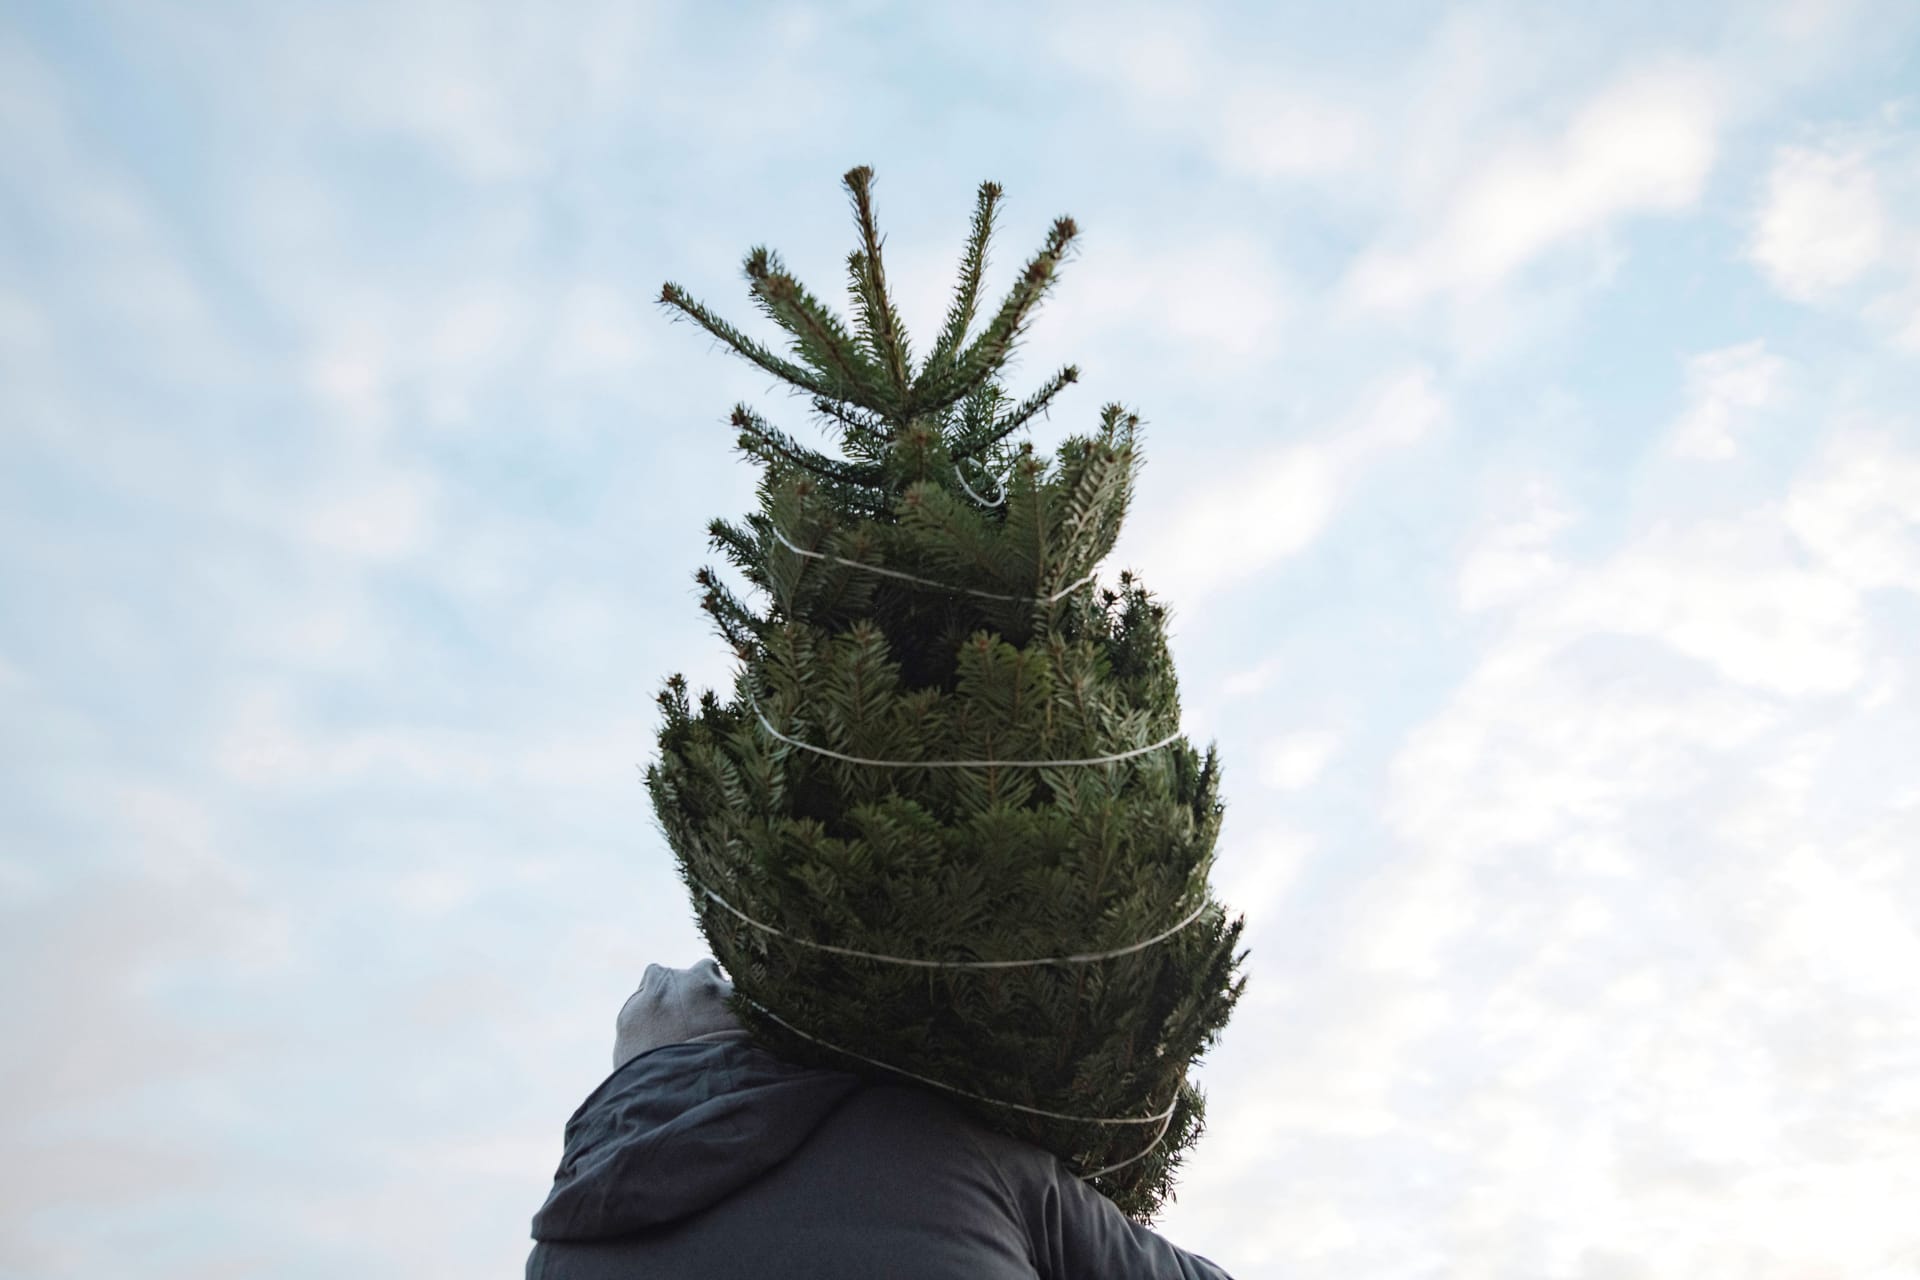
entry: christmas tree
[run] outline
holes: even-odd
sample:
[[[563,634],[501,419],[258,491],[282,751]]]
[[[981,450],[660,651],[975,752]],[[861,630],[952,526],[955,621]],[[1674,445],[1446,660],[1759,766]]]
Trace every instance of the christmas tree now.
[[[1208,875],[1221,818],[1218,759],[1183,739],[1164,609],[1130,573],[1104,588],[1094,575],[1122,527],[1137,466],[1138,415],[1108,404],[1096,431],[1067,438],[1050,460],[1011,438],[1079,376],[1067,365],[1026,401],[1012,403],[997,378],[1075,241],[1076,224],[1062,216],[985,327],[969,342],[1001,188],[982,183],[953,301],[932,351],[917,365],[887,288],[866,166],[846,174],[861,243],[849,256],[852,332],[760,246],[744,265],[753,301],[791,337],[796,363],[767,350],[668,283],[659,301],[807,396],[844,457],[812,448],[740,404],[731,415],[739,449],[760,469],[757,512],[710,524],[711,543],[755,590],[744,599],[710,568],[698,573],[706,609],[740,660],[730,701],[672,678],[659,698],[665,717],[647,787],[710,947],[736,984],[735,1009],[758,1040],[787,1059],[934,1087],[992,1127],[1050,1149],[1137,1220],[1148,1221],[1169,1193],[1179,1159],[1201,1133],[1205,1106],[1187,1071],[1220,1032],[1244,986],[1235,949],[1244,924],[1210,897]]]

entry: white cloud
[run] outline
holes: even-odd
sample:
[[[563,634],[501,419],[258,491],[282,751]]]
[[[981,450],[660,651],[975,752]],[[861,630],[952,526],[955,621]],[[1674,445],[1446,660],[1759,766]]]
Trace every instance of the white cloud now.
[[[1920,355],[1920,289],[1916,289],[1911,295],[1898,300],[1899,309],[1904,313],[1905,319],[1895,319],[1891,342],[1896,348]]]
[[[1361,923],[1343,937],[1341,958],[1344,969],[1370,974],[1387,974],[1427,984],[1444,977],[1443,954],[1470,926],[1478,904],[1465,865],[1440,858],[1406,859],[1362,888],[1356,917]],[[1406,759],[1427,763],[1442,761],[1450,765],[1467,758],[1467,750],[1436,735],[1411,741]],[[1429,816],[1458,826],[1446,838],[1462,848],[1471,847],[1480,833],[1472,824],[1459,824],[1450,811],[1435,805]],[[1529,827],[1510,809],[1500,815],[1508,824],[1500,834],[1524,840]]]
[[[650,65],[649,48],[664,15],[658,7],[611,4],[582,4],[568,24],[552,23],[542,8],[522,3],[491,4],[480,12],[441,0],[422,0],[400,7],[342,3],[317,10],[250,13],[242,21],[177,23],[168,31],[172,41],[211,61],[246,51],[261,73],[256,90],[285,122],[319,121],[374,137],[397,136],[427,147],[473,183],[509,182],[550,174],[563,154],[565,139],[630,90],[635,68]]]
[[[1267,1069],[1264,1101],[1239,1112],[1229,1135],[1210,1154],[1217,1176],[1259,1167],[1272,1152],[1282,1134],[1328,1134],[1346,1138],[1377,1137],[1395,1130],[1400,1122],[1395,1096],[1405,1055],[1444,1025],[1453,1002],[1448,991],[1389,980],[1356,978],[1343,991],[1329,984],[1314,1018],[1301,1018],[1285,1052],[1276,1056]]]
[[[1822,444],[1815,462],[1795,484],[1786,504],[1785,521],[1795,535],[1839,576],[1860,589],[1899,587],[1920,592],[1920,451],[1898,445],[1898,426],[1887,424],[1833,432]]]
[[[1920,971],[1920,920],[1901,898],[1896,866],[1882,866],[1866,874],[1839,865],[1826,847],[1803,843],[1773,861],[1764,892],[1780,904],[1773,937],[1781,958],[1856,991],[1877,993],[1898,1001],[1910,992],[1910,975]]]
[[[1565,568],[1552,549],[1553,540],[1575,520],[1547,482],[1537,477],[1524,482],[1519,515],[1482,533],[1464,556],[1456,580],[1456,600],[1462,611],[1475,612],[1527,597],[1559,577]]]
[[[1049,297],[1044,309],[1046,333],[1070,335],[1073,346],[1084,349],[1123,334],[1164,353],[1174,347],[1199,369],[1243,368],[1271,358],[1275,338],[1287,318],[1290,291],[1277,264],[1272,241],[1237,230],[1223,229],[1167,245],[1151,245],[1092,231],[1083,236],[1084,266]],[[952,266],[942,259],[935,276],[923,270],[921,294],[943,294],[950,286]]]
[[[1191,608],[1207,593],[1218,590],[1308,546],[1335,509],[1337,478],[1328,450],[1303,445],[1251,461],[1240,474],[1222,482],[1215,491],[1187,505],[1151,543],[1141,549],[1145,574],[1159,591]]]
[[[465,423],[489,372],[500,369],[509,358],[523,353],[535,318],[524,291],[500,281],[466,289],[443,301],[437,300],[410,320],[420,326],[417,339],[406,347],[416,357],[429,415],[438,424]]]
[[[57,254],[64,265],[56,291],[7,306],[0,318],[9,340],[35,347],[66,336],[62,324],[77,326],[93,343],[115,343],[134,348],[181,380],[194,379],[205,385],[230,385],[242,367],[219,328],[202,285],[139,182],[90,143],[89,130],[75,119],[68,87],[25,47],[0,34],[0,136],[6,139],[6,177],[17,192],[45,253]]]
[[[185,817],[197,828],[183,836],[189,845],[211,836],[211,843],[183,858],[166,849],[141,851],[111,878],[85,875],[51,887],[25,910],[8,910],[4,954],[11,972],[33,974],[33,981],[9,993],[11,1030],[0,1050],[0,1070],[9,1084],[0,1094],[0,1135],[13,1150],[26,1143],[88,1136],[86,1121],[150,1091],[249,1057],[272,1056],[268,1044],[237,1045],[231,1029],[179,1017],[169,998],[179,975],[212,972],[220,982],[245,985],[283,976],[294,953],[294,921],[272,894],[259,891],[252,871],[236,860],[232,842],[197,799],[162,784],[143,781],[112,789],[109,813],[120,838],[133,846],[180,844],[182,835],[153,824]],[[77,1167],[63,1185],[41,1189],[39,1203],[98,1203],[104,1188]],[[32,1200],[22,1201],[17,1180],[0,1199],[0,1238],[14,1238]],[[112,1127],[112,1138],[136,1144],[147,1123]],[[131,1076],[121,1068],[130,1057],[142,1062],[142,1071]]]
[[[390,878],[388,892],[392,901],[417,917],[437,917],[444,916],[470,903],[482,888],[481,882],[468,870],[440,863],[433,865],[415,866]]]
[[[1228,172],[1259,178],[1295,178],[1338,174],[1356,166],[1364,155],[1369,136],[1368,122],[1360,113],[1331,101],[1260,85],[1232,89],[1220,109],[1217,128],[1210,132],[1211,147],[1220,166]]]
[[[1552,249],[1603,230],[1625,215],[1684,211],[1697,201],[1714,160],[1721,109],[1715,79],[1703,66],[1677,62],[1633,72],[1615,81],[1578,112],[1555,139],[1508,145],[1467,174],[1436,216],[1437,228],[1400,247],[1382,245],[1363,254],[1342,286],[1347,301],[1363,309],[1403,309],[1441,294],[1476,295],[1499,285]]]
[[[1600,872],[1619,863],[1618,850],[1605,844],[1558,844],[1585,831],[1607,832],[1634,805],[1697,785],[1710,760],[1774,726],[1779,714],[1758,696],[1699,678],[1698,669],[1646,641],[1589,634],[1577,625],[1548,637],[1528,634],[1524,623],[1485,656],[1442,713],[1410,735],[1393,765],[1395,799],[1387,819],[1402,838],[1436,852],[1432,864],[1422,864],[1420,888],[1405,895],[1424,915],[1462,890],[1464,868],[1452,859],[1490,856],[1517,848],[1559,849],[1556,856],[1584,861]]]
[[[1777,289],[1787,296],[1805,302],[1859,278],[1881,260],[1888,237],[1887,219],[1876,176],[1860,150],[1786,146],[1777,150],[1748,251]]]
[[[224,777],[244,785],[324,788],[375,775],[441,785],[482,785],[501,774],[501,762],[473,737],[435,729],[406,727],[358,728],[342,733],[324,733],[299,726],[284,693],[256,689],[239,702],[220,731],[214,759]]]
[[[311,356],[306,376],[307,385],[324,407],[327,418],[351,428],[363,439],[376,438],[385,431],[391,420],[391,407],[383,382],[383,360],[367,344],[358,350],[340,347]]]
[[[1311,544],[1367,469],[1386,456],[1420,442],[1446,422],[1450,409],[1430,370],[1418,367],[1394,373],[1375,384],[1339,424],[1314,441],[1255,456],[1168,520],[1135,552],[1154,587],[1190,607],[1208,594],[1252,576]]]
[[[523,723],[508,730],[455,728],[432,724],[394,724],[333,729],[304,722],[283,688],[253,688],[234,700],[217,725],[213,761],[223,778],[247,786],[301,790],[329,789],[374,779],[405,780],[419,786],[444,788],[522,786],[548,790],[569,787],[596,789],[632,781],[635,762],[650,753],[654,738],[650,716],[616,717],[595,725],[569,725],[552,732],[530,731]]]
[[[1277,658],[1269,658],[1251,667],[1232,673],[1222,683],[1221,692],[1231,698],[1260,692],[1270,686],[1286,669],[1282,660]]]
[[[43,357],[51,346],[52,336],[49,324],[42,308],[29,298],[13,290],[0,290],[0,353],[23,362]]]
[[[1400,371],[1380,381],[1329,443],[1341,470],[1347,472],[1376,461],[1382,454],[1419,443],[1446,425],[1451,408],[1432,371],[1422,365]]]
[[[1434,856],[1406,867],[1379,905],[1383,953],[1395,967],[1428,972],[1438,950],[1465,931],[1474,894],[1470,873],[1458,859],[1519,847],[1559,849],[1558,860],[1612,878],[1638,856],[1605,838],[1608,828],[1658,797],[1676,797],[1714,775],[1715,762],[1764,741],[1783,754],[1759,771],[1771,796],[1805,795],[1823,739],[1797,739],[1790,750],[1769,737],[1785,720],[1783,699],[1824,697],[1860,690],[1876,653],[1857,592],[1869,586],[1920,583],[1912,498],[1920,459],[1895,449],[1888,435],[1838,436],[1809,463],[1784,504],[1762,505],[1737,518],[1658,522],[1603,562],[1577,569],[1552,557],[1549,541],[1564,520],[1544,488],[1535,492],[1529,512],[1468,551],[1461,572],[1462,607],[1510,606],[1510,628],[1456,694],[1446,711],[1412,734],[1396,763],[1392,827]],[[1865,712],[1884,707],[1901,687],[1897,683],[1857,703]],[[1790,533],[1816,553],[1808,564]],[[1760,829],[1777,829],[1777,816],[1757,820]]]
[[[601,283],[578,282],[559,300],[549,362],[557,376],[630,374],[650,344],[639,314],[627,293]]]
[[[1910,680],[1895,677],[1877,697],[1855,696],[1878,657],[1906,669],[1894,636],[1871,632],[1856,593],[1907,574],[1909,463],[1890,434],[1842,432],[1810,459],[1784,502],[1760,502],[1737,518],[1665,518],[1593,565],[1551,562],[1506,578],[1507,628],[1444,708],[1410,735],[1393,763],[1388,825],[1404,848],[1352,902],[1335,970],[1449,990],[1454,1034],[1389,1044],[1385,1085],[1397,1168],[1394,1220],[1423,1239],[1445,1238],[1450,1265],[1478,1274],[1789,1276],[1821,1270],[1867,1274],[1912,1241],[1905,1199],[1920,1183],[1909,1061],[1920,1040],[1920,1020],[1901,978],[1920,963],[1920,872],[1907,852],[1920,832],[1886,761],[1920,725]],[[1512,541],[1547,553],[1551,527],[1535,510]],[[1454,1191],[1434,1201],[1421,1193],[1434,1176]],[[1271,1135],[1276,1146],[1311,1123],[1304,1118]]]
[[[1777,292],[1789,298],[1856,316],[1897,351],[1920,351],[1920,180],[1920,138],[1906,125],[1907,109],[1896,101],[1885,106],[1871,124],[1830,128],[1814,141],[1783,145],[1775,149],[1764,190],[1760,193],[1746,247],[1747,255]]]
[[[314,493],[296,520],[296,528],[311,547],[373,562],[389,562],[419,554],[430,544],[434,522],[433,513],[436,484],[424,474],[388,469],[372,473],[351,487]]]
[[[1110,7],[1070,9],[1049,31],[1049,47],[1060,65],[1094,83],[1095,91],[1115,95],[1140,128],[1179,134],[1210,156],[1224,174],[1263,181],[1323,178],[1361,168],[1373,129],[1367,114],[1324,85],[1305,85],[1300,74],[1278,75],[1272,64],[1249,58],[1231,35],[1198,16],[1205,11],[1143,6],[1117,9]]]
[[[1637,538],[1603,569],[1570,588],[1553,609],[1553,625],[1572,633],[1590,630],[1645,636],[1712,666],[1735,683],[1793,697],[1845,692],[1860,680],[1865,660],[1863,620],[1857,595],[1847,583],[1830,574],[1801,565],[1785,539],[1778,509],[1760,509],[1741,517],[1688,524],[1659,523]]]
[[[123,782],[108,802],[128,834],[128,862],[144,874],[168,879],[222,867],[215,853],[214,816],[203,800],[178,789],[144,781]]]
[[[1151,254],[1141,253],[1103,264],[1102,282],[1089,290],[1088,305],[1097,305],[1103,298],[1119,305],[1110,315],[1116,320],[1155,318],[1172,336],[1206,352],[1244,358],[1267,350],[1285,314],[1286,291],[1266,243],[1255,237],[1228,232],[1179,248]],[[1116,282],[1128,280],[1123,290]]]
[[[1676,455],[1707,460],[1730,459],[1737,451],[1735,430],[1744,420],[1781,402],[1788,373],[1787,362],[1769,352],[1763,338],[1693,356],[1687,364],[1687,406],[1670,431],[1670,447]]]
[[[1196,11],[1136,5],[1125,10],[1080,8],[1055,23],[1048,33],[1049,45],[1060,62],[1090,78],[1121,86],[1155,102],[1177,102],[1205,85],[1204,68],[1211,59],[1210,33],[1203,29]]]
[[[1236,837],[1226,840],[1211,878],[1218,895],[1235,911],[1247,914],[1250,929],[1258,933],[1261,919],[1270,915],[1313,855],[1315,842],[1303,831],[1265,823],[1245,839]]]
[[[1259,780],[1267,787],[1285,791],[1299,790],[1312,784],[1320,775],[1339,744],[1338,735],[1325,730],[1305,730],[1285,735],[1269,743],[1261,753],[1258,769]]]

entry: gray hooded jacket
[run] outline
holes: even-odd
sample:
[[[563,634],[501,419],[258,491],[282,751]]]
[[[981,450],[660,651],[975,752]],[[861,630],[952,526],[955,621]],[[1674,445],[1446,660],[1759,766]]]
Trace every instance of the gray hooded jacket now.
[[[937,1096],[917,1089],[863,1084],[853,1075],[789,1065],[754,1046],[743,1033],[714,1030],[711,1017],[657,1017],[670,1035],[701,1029],[699,1038],[651,1046],[632,1036],[623,1010],[621,1052],[640,1048],[584,1101],[566,1126],[563,1157],[547,1202],[534,1217],[527,1280],[751,1277],[755,1280],[1108,1280],[1227,1280],[1226,1272],[1133,1223],[1046,1152],[986,1130]],[[648,971],[649,984],[723,992],[724,978],[695,969]]]

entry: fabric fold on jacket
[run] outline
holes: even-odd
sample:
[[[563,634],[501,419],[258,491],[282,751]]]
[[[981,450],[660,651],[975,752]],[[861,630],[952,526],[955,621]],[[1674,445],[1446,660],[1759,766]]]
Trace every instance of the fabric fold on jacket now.
[[[698,1280],[752,1276],[759,1280],[1227,1280],[1226,1272],[1131,1221],[1048,1152],[986,1129],[946,1100],[922,1089],[860,1082],[853,1075],[789,1065],[743,1039],[726,1037],[655,1047],[621,1066],[588,1097],[567,1125],[564,1153],[551,1193],[534,1218],[528,1280],[630,1280],[646,1275]]]

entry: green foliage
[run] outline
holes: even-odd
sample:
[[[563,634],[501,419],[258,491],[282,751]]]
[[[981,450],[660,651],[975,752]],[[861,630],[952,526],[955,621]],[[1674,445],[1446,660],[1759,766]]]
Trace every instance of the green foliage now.
[[[1163,609],[1130,574],[1104,589],[1091,576],[1119,536],[1137,467],[1138,416],[1108,404],[1095,431],[1065,439],[1050,459],[1007,441],[1078,377],[1070,365],[1012,409],[996,378],[1078,232],[1062,217],[980,335],[968,343],[1000,187],[983,183],[948,321],[919,369],[887,291],[868,168],[845,175],[863,245],[847,260],[855,321],[850,331],[761,247],[747,256],[752,297],[791,337],[798,366],[757,345],[667,284],[661,298],[761,367],[806,391],[846,458],[804,446],[742,405],[732,415],[740,452],[761,469],[757,512],[709,526],[714,547],[755,591],[752,604],[703,568],[703,604],[741,660],[730,699],[706,693],[695,707],[678,675],[661,694],[660,756],[646,783],[711,948],[737,984],[736,1009],[761,1042],[792,1059],[883,1075],[868,1058],[982,1098],[1080,1117],[1146,1117],[1174,1107],[1166,1128],[1062,1120],[960,1097],[983,1123],[1051,1149],[1084,1173],[1125,1162],[1092,1182],[1129,1213],[1146,1220],[1170,1193],[1179,1161],[1204,1127],[1204,1101],[1186,1080],[1189,1064],[1216,1040],[1244,986],[1235,949],[1244,926],[1211,898],[1207,879],[1221,820],[1218,760],[1181,739],[1104,764],[1061,764],[1143,749],[1177,732],[1180,708]],[[949,964],[1029,960],[1123,949],[1167,931],[1198,910],[1197,919],[1153,945],[1092,962],[965,968],[897,965],[823,947]]]

